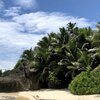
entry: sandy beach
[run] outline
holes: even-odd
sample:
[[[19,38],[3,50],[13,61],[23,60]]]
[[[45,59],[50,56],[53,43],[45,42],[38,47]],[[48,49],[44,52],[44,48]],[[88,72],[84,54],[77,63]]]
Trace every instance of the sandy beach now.
[[[43,90],[31,91],[18,92],[14,93],[0,93],[0,100],[100,100],[100,94],[96,95],[84,95],[80,96],[71,94],[68,90],[64,89],[65,90],[61,90],[47,89],[41,89]]]

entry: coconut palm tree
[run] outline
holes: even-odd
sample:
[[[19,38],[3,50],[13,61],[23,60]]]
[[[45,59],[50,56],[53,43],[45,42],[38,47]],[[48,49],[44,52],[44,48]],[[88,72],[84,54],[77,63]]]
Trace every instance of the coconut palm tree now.
[[[53,32],[44,37],[38,42],[36,48],[35,46],[34,50],[30,49],[31,50],[25,50],[23,53],[19,62],[21,63],[24,61],[28,61],[30,65],[30,61],[31,62],[31,66],[37,70],[37,80],[43,85],[40,87],[48,87],[48,83],[50,85],[49,83],[52,83],[53,86],[57,85],[58,86],[64,87],[68,85],[68,84],[72,79],[74,77],[78,74],[83,71],[87,71],[91,70],[96,67],[100,64],[100,32],[98,31],[94,31],[90,28],[79,28],[74,25],[76,24],[69,23],[66,28],[62,27],[63,28],[60,28],[58,33],[53,33]]]

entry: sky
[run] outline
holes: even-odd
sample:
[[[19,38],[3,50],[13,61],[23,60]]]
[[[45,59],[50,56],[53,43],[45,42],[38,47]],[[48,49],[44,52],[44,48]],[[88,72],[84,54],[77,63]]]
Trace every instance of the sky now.
[[[47,33],[53,32],[57,32],[59,31],[59,27],[66,27],[67,23],[71,22],[76,23],[77,26],[80,27],[94,27],[96,24],[100,19],[100,11],[99,13],[100,5],[100,0],[0,0],[0,69],[4,70],[7,69],[11,69],[13,68],[20,57],[23,51],[27,49],[33,48],[35,47],[37,43],[42,37],[47,35]]]

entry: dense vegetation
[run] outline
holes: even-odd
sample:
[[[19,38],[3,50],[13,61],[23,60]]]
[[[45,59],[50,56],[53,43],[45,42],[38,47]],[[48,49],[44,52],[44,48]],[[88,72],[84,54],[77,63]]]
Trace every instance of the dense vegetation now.
[[[16,68],[20,66],[22,64],[30,66],[30,68],[34,68],[34,69],[36,72],[36,81],[37,81],[42,84],[41,85],[40,87],[43,88],[63,88],[67,87],[73,78],[77,75],[81,73],[78,77],[79,77],[83,76],[88,78],[88,76],[87,72],[82,73],[80,72],[84,71],[88,71],[92,70],[97,67],[100,63],[100,24],[97,25],[98,30],[93,30],[89,27],[90,28],[79,28],[74,25],[76,24],[69,23],[66,28],[62,27],[63,28],[60,28],[58,33],[53,33],[53,32],[44,37],[38,42],[36,47],[34,49],[26,50],[23,53],[20,59],[17,63],[15,67]],[[76,78],[75,81],[78,81],[78,78]],[[89,91],[88,93],[90,93]],[[77,94],[79,94],[78,92]]]
[[[100,94],[100,72],[98,70],[94,71],[96,70],[93,71],[83,72],[76,77],[75,77],[73,81],[72,80],[69,86],[70,91],[75,94],[81,95],[92,94]],[[100,71],[100,66],[98,67],[99,69]]]

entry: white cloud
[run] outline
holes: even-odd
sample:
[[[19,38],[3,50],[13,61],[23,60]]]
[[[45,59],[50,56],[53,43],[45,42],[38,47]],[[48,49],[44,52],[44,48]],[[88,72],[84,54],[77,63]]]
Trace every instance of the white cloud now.
[[[10,8],[5,10],[4,12],[5,14],[3,15],[8,16],[18,16],[20,12],[21,8],[19,7],[12,7]]]
[[[53,31],[58,31],[59,27],[66,26],[67,23],[72,22],[77,24],[77,26],[82,27],[86,27],[91,26],[91,22],[88,22],[88,20],[84,18],[79,18],[71,16],[64,15],[63,13],[49,13],[41,12],[37,12],[35,13],[23,14],[23,15],[15,17],[13,19],[15,22],[20,24],[23,25],[28,32],[47,32],[45,33]]]
[[[92,23],[90,22],[88,22],[88,20],[84,18],[79,18],[71,16],[68,16],[62,13],[55,13],[37,12],[33,12],[35,13],[24,14],[22,15],[12,16],[12,19],[8,20],[5,19],[1,20],[0,21],[0,66],[2,66],[4,68],[8,68],[8,69],[13,67],[15,63],[16,62],[23,51],[25,49],[27,49],[36,46],[36,44],[42,37],[46,35],[45,33],[51,32],[53,31],[56,32],[58,31],[59,27],[66,26],[66,25],[68,22],[72,22],[77,23],[77,26],[81,27],[85,27],[92,26]],[[44,34],[39,35],[41,34],[39,33],[44,33]],[[3,59],[5,60],[2,60]]]
[[[1,21],[0,24],[0,55],[1,53],[0,57],[1,63],[0,61],[0,66],[2,66],[2,68],[8,69],[14,67],[14,65],[23,51],[23,50],[28,49],[37,45],[35,44],[45,35],[41,35],[31,34],[21,32],[24,30],[22,28],[24,27],[19,24],[14,22],[7,22]],[[3,57],[4,60],[2,60],[2,55]],[[5,61],[6,63],[3,62]]]
[[[15,5],[21,6],[23,9],[27,9],[32,8],[32,9],[37,7],[37,3],[36,0],[15,0],[13,1]]]
[[[0,43],[4,43],[9,45],[10,46],[21,46],[19,47],[23,46],[26,47],[31,45],[29,44],[33,43],[31,42],[35,40],[33,40],[34,38],[35,37],[31,37],[34,35],[21,32],[23,31],[23,26],[17,23],[13,22],[0,22],[0,35],[1,33],[0,38]],[[28,41],[29,39],[30,41]]]

